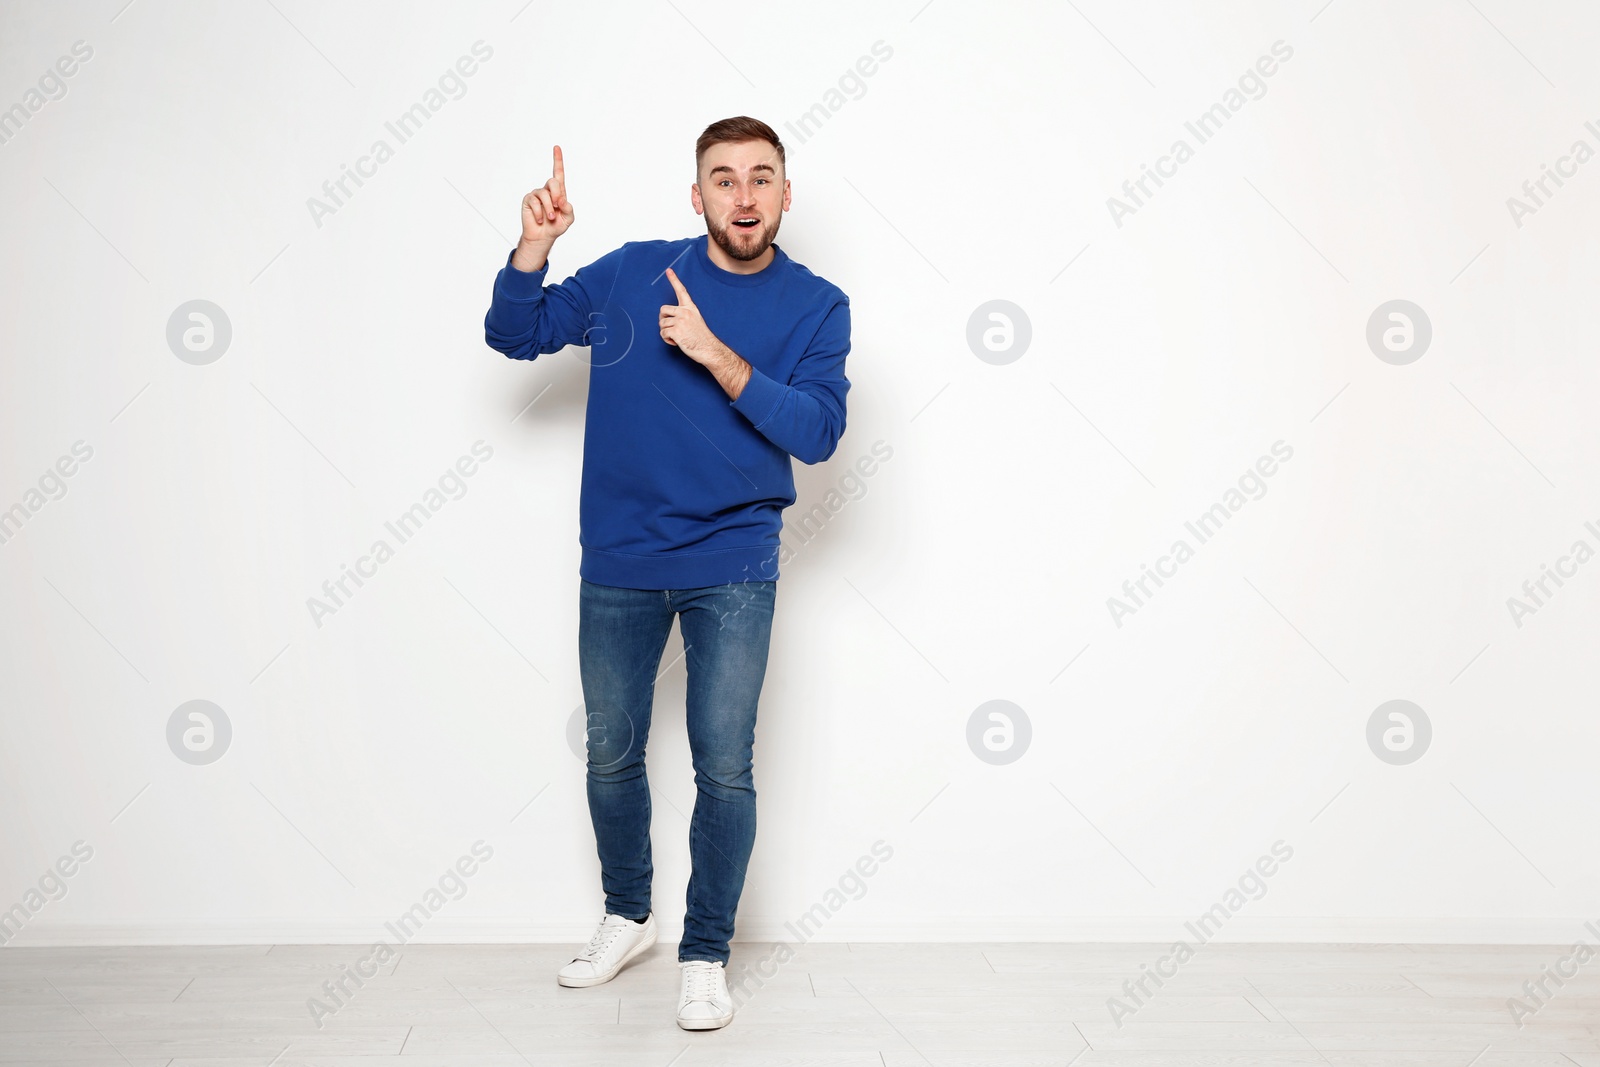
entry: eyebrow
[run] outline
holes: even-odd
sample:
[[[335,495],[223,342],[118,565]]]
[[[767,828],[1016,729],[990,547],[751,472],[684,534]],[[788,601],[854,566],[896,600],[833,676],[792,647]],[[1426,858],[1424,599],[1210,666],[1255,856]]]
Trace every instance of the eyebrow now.
[[[715,175],[719,172],[726,172],[730,174],[734,174],[734,170],[731,166],[725,165],[720,165],[712,168],[708,173],[708,176]],[[775,173],[775,168],[768,164],[764,163],[754,165],[750,169],[751,172],[762,170]]]

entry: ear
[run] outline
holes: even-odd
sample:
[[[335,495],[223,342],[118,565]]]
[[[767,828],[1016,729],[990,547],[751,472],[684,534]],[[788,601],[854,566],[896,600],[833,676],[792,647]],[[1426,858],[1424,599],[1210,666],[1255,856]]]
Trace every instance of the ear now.
[[[698,183],[691,184],[691,204],[696,213],[703,215],[704,211]]]
[[[792,192],[790,184],[790,180],[786,178],[784,184],[783,211],[789,211],[792,201]]]

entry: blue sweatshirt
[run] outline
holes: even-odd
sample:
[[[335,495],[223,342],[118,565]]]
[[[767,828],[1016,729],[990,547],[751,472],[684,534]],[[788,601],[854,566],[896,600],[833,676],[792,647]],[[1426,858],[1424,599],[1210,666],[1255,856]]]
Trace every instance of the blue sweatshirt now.
[[[486,343],[512,359],[530,359],[571,346],[591,347],[580,501],[581,577],[597,584],[646,589],[686,589],[738,581],[777,580],[782,511],[796,500],[791,456],[811,465],[831,457],[845,426],[850,317],[847,295],[772,245],[776,257],[756,274],[733,274],[710,261],[705,234],[690,239],[629,242],[581,269],[561,284],[544,285],[547,269],[522,272],[507,262],[497,275],[485,324]],[[709,370],[660,338],[659,308],[679,301],[664,271],[670,265],[714,335],[753,367],[739,398],[731,401]]]

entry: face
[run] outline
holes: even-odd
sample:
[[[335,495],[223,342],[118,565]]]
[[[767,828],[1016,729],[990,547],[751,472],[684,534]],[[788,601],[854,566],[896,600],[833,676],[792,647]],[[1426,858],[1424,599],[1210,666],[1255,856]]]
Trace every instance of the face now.
[[[731,258],[744,261],[756,259],[766,252],[778,232],[782,212],[790,208],[790,190],[774,146],[762,139],[742,142],[717,144],[708,149],[701,162],[701,180],[692,189],[692,201],[696,211],[705,215],[709,237]],[[739,220],[755,220],[742,226]]]

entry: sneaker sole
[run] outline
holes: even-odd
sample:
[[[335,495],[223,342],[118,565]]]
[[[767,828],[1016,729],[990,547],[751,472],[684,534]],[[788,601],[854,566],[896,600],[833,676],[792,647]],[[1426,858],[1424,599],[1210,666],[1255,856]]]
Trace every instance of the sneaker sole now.
[[[678,1019],[678,1025],[684,1030],[701,1030],[721,1028],[729,1024],[733,1017],[731,1013],[727,1017],[720,1019],[700,1019],[690,1020]]]
[[[558,984],[565,987],[581,988],[595,986],[612,980],[628,962],[655,943],[657,939],[656,930],[652,919],[649,930],[645,937],[618,961],[616,965],[607,973],[590,978],[570,978],[557,974]]]

